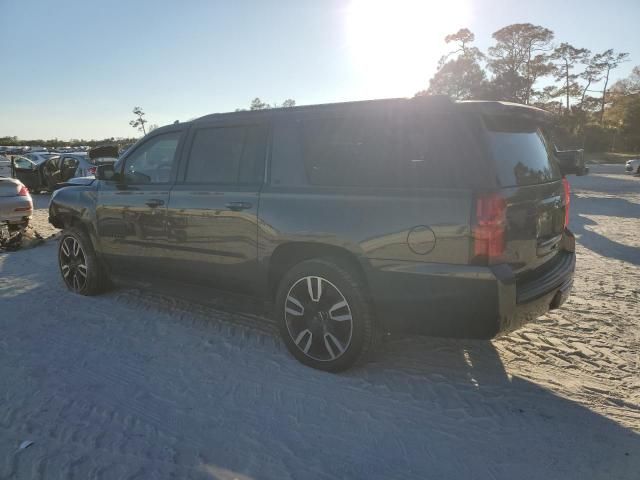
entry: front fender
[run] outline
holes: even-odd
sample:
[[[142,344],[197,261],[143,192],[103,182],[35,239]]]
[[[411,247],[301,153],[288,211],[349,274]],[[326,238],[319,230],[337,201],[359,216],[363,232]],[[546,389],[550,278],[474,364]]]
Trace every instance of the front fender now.
[[[94,245],[97,245],[96,226],[96,211],[97,191],[96,184],[84,186],[73,186],[65,187],[55,191],[52,196],[49,207],[49,223],[56,227],[61,229],[77,223],[81,224],[87,231]]]

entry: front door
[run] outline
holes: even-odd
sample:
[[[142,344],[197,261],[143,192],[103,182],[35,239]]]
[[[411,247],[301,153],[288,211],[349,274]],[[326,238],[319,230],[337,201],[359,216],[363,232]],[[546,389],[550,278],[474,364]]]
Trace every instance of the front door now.
[[[154,135],[136,147],[118,166],[118,174],[114,181],[100,181],[96,210],[98,234],[102,254],[113,269],[140,273],[139,270],[164,270],[167,241],[167,230],[166,226],[169,192],[175,177],[178,152],[183,129]]]
[[[168,217],[168,229],[170,256],[175,261],[176,271],[184,280],[228,289],[252,292],[257,284],[257,230],[259,195],[264,178],[264,164],[266,152],[267,126],[258,124],[245,124],[230,126],[213,125],[196,127],[190,134],[187,162],[181,168],[180,177],[170,194]]]

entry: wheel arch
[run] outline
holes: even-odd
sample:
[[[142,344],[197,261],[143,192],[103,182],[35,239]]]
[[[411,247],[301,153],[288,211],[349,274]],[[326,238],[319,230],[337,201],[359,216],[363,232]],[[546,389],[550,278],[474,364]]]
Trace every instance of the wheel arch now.
[[[289,270],[295,265],[304,261],[316,258],[331,258],[337,260],[342,264],[347,266],[361,278],[368,290],[369,289],[366,272],[368,268],[368,262],[347,249],[333,245],[310,242],[287,242],[276,247],[269,259],[267,280],[269,298],[273,299],[277,291],[280,281],[286,273]]]
[[[64,230],[72,228],[78,229],[87,235],[92,244],[94,250],[99,251],[97,238],[94,230],[92,226],[89,222],[83,220],[77,216],[70,214],[63,214],[58,217],[55,226]]]

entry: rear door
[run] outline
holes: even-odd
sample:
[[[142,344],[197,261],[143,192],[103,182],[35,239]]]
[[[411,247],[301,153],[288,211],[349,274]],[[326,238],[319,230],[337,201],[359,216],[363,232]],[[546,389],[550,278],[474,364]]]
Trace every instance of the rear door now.
[[[195,126],[190,134],[185,164],[181,168],[179,179],[170,194],[168,220],[170,256],[175,264],[175,272],[181,274],[182,280],[220,286],[224,288],[250,292],[256,289],[258,211],[259,195],[263,182],[268,128],[267,123],[248,122],[233,125],[213,124]]]
[[[559,166],[540,128],[529,120],[503,117],[485,117],[490,154],[495,164],[496,178],[507,205],[507,223],[505,253],[505,260],[519,273],[535,268],[551,259],[558,253],[565,226],[565,214],[567,206],[565,202],[563,185]]]
[[[77,158],[70,156],[63,157],[58,178],[59,178],[58,182],[65,182],[70,179],[74,177],[79,164],[79,160]]]
[[[41,164],[39,167],[42,173],[43,181],[47,187],[51,189],[58,183],[61,181],[61,175],[62,157],[52,157]]]

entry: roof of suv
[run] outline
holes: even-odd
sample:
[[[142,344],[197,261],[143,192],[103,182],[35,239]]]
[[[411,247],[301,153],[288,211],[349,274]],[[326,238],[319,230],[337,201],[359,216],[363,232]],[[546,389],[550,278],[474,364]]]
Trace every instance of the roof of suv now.
[[[544,110],[532,106],[509,102],[476,100],[472,101],[454,101],[443,95],[435,95],[409,98],[397,98],[348,102],[307,105],[291,107],[282,107],[270,109],[209,114],[194,120],[196,122],[210,120],[222,117],[229,117],[251,115],[266,115],[283,112],[326,110],[338,108],[377,106],[416,105],[421,104],[426,107],[441,110],[458,110],[499,115],[521,115],[540,118],[544,118],[549,114]]]
[[[333,109],[341,109],[355,107],[369,107],[374,108],[378,107],[406,105],[423,105],[427,108],[442,111],[452,111],[475,112],[483,114],[513,116],[544,122],[548,120],[550,114],[544,110],[532,106],[509,102],[499,101],[454,101],[443,95],[434,95],[409,98],[396,98],[345,102],[273,108],[258,110],[248,110],[208,114],[188,122],[183,122],[178,125],[183,126],[192,123],[198,123],[225,119],[268,116],[285,113],[316,111],[329,111]],[[156,129],[158,133],[176,126],[174,123]]]

